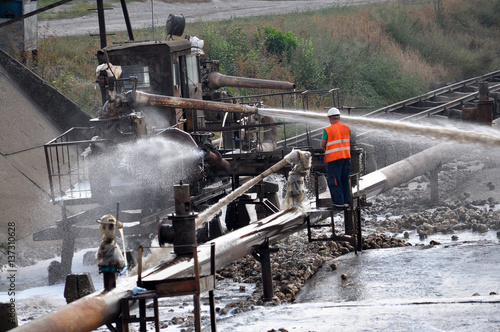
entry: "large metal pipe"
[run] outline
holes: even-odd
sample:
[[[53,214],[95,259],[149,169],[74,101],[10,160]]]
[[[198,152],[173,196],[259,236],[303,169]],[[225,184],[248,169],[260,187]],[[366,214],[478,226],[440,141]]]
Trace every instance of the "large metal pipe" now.
[[[107,323],[109,323],[119,316],[120,312],[120,300],[127,295],[130,290],[135,286],[135,280],[132,282],[122,283],[112,290],[108,292],[97,292],[73,302],[55,311],[38,318],[11,330],[13,332],[78,332],[91,331]]]
[[[258,110],[257,107],[247,105],[226,103],[193,99],[184,98],[167,96],[151,94],[139,91],[135,91],[134,96],[132,97],[136,105],[146,105],[164,107],[189,109],[209,111],[220,112],[228,112],[248,114],[256,114]]]
[[[134,282],[129,280],[109,292],[97,293],[74,302],[69,305],[20,327],[13,331],[90,331],[104,324],[113,322],[120,313],[120,299],[126,296],[129,291],[135,286]],[[227,235],[220,237],[213,241],[217,247],[216,255],[217,267],[222,267],[250,253],[257,247],[267,240],[273,243],[304,227],[304,215],[307,211],[300,207],[295,207],[271,216]],[[301,150],[293,150],[281,161],[233,192],[237,194],[230,197],[229,201],[235,198],[253,185],[274,172],[280,169],[287,164],[298,164],[302,162]],[[158,278],[164,278],[165,273],[169,275],[182,274],[193,269],[193,259],[179,262],[166,271],[161,265],[144,274],[152,275],[156,271],[162,271]],[[210,268],[210,248],[203,246],[198,256],[200,260],[201,271],[205,271]],[[330,213],[320,213],[321,217],[311,218],[313,223],[327,217]],[[205,220],[212,217],[214,209],[210,209],[205,214]],[[141,278],[147,284],[149,278]],[[217,204],[216,212],[221,208]],[[203,249],[209,248],[208,253]]]
[[[239,229],[217,238],[210,242],[198,248],[198,257],[200,269],[200,273],[208,272],[210,268],[210,244],[215,243],[215,254],[216,268],[220,268],[245,256],[251,253],[267,240],[272,244],[306,227],[304,217],[309,214],[311,223],[316,223],[329,217],[331,211],[321,211],[309,212],[301,207],[293,207],[277,213]],[[148,282],[180,276],[192,272],[193,266],[193,259],[163,268],[161,265],[144,272],[142,279],[146,287]]]
[[[67,332],[72,331],[76,332],[91,331],[105,324],[115,321],[120,313],[120,299],[126,296],[135,285],[135,280],[128,279],[125,283],[119,283],[116,288],[109,292],[95,293],[71,303],[55,311],[12,330],[14,332]],[[298,206],[272,215],[266,218],[213,240],[216,250],[216,267],[220,268],[250,253],[268,239],[270,244],[284,238],[305,227],[304,216],[307,212]],[[153,280],[163,280],[167,278],[192,272],[193,268],[193,259],[185,260],[165,268],[161,265],[144,272],[142,280],[145,284]],[[199,246],[199,254],[200,274],[210,270],[210,245]],[[312,214],[311,222],[315,223],[328,217],[328,211]]]
[[[457,152],[456,146],[451,143],[443,143],[420,152],[407,158],[361,177],[359,183],[359,194],[364,195],[368,198],[373,197],[379,194],[411,180],[416,177],[431,171],[436,168],[441,164],[453,158]],[[358,188],[355,188],[353,192],[358,193]]]
[[[213,89],[217,89],[223,87],[255,88],[272,89],[292,90],[296,87],[294,83],[289,82],[285,81],[277,81],[261,79],[238,77],[224,75],[216,71],[212,71],[208,76],[207,82],[209,88]]]

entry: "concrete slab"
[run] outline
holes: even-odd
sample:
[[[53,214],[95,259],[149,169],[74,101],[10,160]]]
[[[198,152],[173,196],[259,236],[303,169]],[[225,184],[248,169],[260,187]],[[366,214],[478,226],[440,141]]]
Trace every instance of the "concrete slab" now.
[[[84,125],[90,117],[63,96],[26,68],[0,50],[0,112],[2,119],[0,126],[0,208],[2,214],[0,221],[0,242],[7,242],[7,228],[9,223],[15,223],[15,239],[30,238],[32,233],[54,224],[61,216],[61,209],[50,202],[47,170],[43,145],[67,130],[60,124],[66,124],[72,126],[78,123]],[[49,96],[51,101],[60,100],[65,100],[54,105],[36,96]],[[73,123],[66,118],[76,119]],[[57,111],[52,113],[50,109]],[[61,119],[60,114],[64,114]]]
[[[48,186],[48,178],[45,163],[43,144],[60,134],[61,130],[52,124],[46,115],[38,109],[36,105],[27,98],[1,66],[0,69],[0,110],[3,121],[0,121],[0,184],[1,192],[0,209],[2,213],[2,230],[0,238],[0,242],[6,241],[7,222],[15,222],[16,228],[16,237],[22,237],[40,227],[37,219],[51,219],[60,214],[60,209],[55,210],[50,202],[47,194]],[[45,206],[41,210],[40,206]]]

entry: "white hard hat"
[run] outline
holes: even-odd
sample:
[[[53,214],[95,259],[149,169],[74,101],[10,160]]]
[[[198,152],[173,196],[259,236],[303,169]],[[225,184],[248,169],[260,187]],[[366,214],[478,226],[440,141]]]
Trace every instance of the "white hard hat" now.
[[[327,115],[328,117],[333,116],[339,115],[341,114],[339,110],[340,109],[338,109],[334,107],[333,107],[329,109]]]

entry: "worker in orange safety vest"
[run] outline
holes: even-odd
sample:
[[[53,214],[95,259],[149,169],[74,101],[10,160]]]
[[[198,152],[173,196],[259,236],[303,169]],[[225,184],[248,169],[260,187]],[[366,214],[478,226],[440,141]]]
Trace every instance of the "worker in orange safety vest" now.
[[[349,178],[351,166],[350,156],[350,146],[351,130],[349,126],[340,122],[340,111],[336,108],[330,108],[327,114],[331,125],[324,130],[322,138],[321,146],[325,151],[325,163],[327,163],[327,182],[330,192],[334,208],[339,208],[344,209],[348,207],[350,202],[350,197]]]

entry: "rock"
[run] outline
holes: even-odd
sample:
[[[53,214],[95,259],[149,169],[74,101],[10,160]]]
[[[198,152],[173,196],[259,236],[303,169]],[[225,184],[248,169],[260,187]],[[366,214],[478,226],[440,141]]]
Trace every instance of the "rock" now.
[[[49,265],[47,269],[48,269],[48,279],[49,285],[54,285],[58,282],[63,280],[63,278],[61,274],[61,263],[57,261],[53,260]]]
[[[178,325],[184,323],[185,319],[182,317],[173,317],[170,322],[170,323],[174,325]]]
[[[64,295],[65,299],[68,304],[78,299],[95,292],[94,285],[90,273],[80,273],[78,274],[71,274],[67,275],[65,284]]]
[[[488,226],[483,224],[481,224],[477,226],[477,231],[481,233],[487,232],[488,230]]]
[[[83,265],[88,266],[94,266],[97,264],[96,257],[96,251],[88,251],[84,254],[83,259]]]
[[[7,331],[15,328],[18,327],[18,320],[16,311],[15,304],[14,302],[0,302],[0,316],[2,323],[2,328],[0,328],[1,331]]]
[[[342,280],[347,280],[347,275],[346,274],[342,274],[341,277]]]

